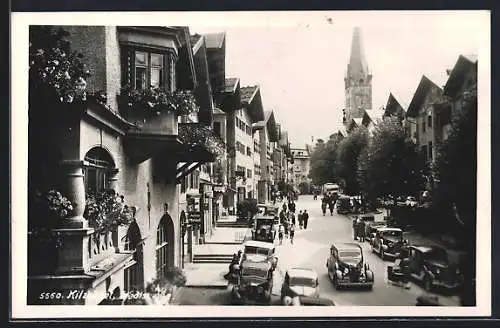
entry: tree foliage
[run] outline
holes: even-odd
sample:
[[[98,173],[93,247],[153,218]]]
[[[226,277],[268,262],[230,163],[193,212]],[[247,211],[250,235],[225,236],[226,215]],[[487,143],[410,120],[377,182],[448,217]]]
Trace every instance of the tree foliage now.
[[[372,199],[382,196],[392,195],[397,196],[405,196],[418,193],[421,189],[424,183],[423,174],[423,160],[419,154],[414,143],[406,137],[404,128],[396,117],[391,117],[385,119],[376,126],[368,146],[364,148],[359,158],[357,176],[360,188]]]
[[[335,168],[336,164],[337,153],[338,145],[340,141],[337,135],[331,135],[329,139],[326,143],[321,139],[318,139],[310,159],[310,172],[309,177],[311,178],[314,185],[322,185],[328,182],[333,182],[338,180],[338,176]]]
[[[343,182],[343,189],[348,194],[357,194],[360,192],[360,188],[357,177],[358,160],[361,154],[368,144],[369,138],[367,129],[364,127],[359,127],[354,130],[338,144],[336,163],[336,172]]]

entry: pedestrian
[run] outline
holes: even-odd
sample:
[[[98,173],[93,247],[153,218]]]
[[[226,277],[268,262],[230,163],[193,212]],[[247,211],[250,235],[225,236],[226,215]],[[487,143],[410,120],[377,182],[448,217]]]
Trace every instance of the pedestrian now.
[[[296,206],[295,202],[292,202],[291,205],[291,212],[295,213],[296,207]]]
[[[280,224],[278,232],[279,242],[280,245],[282,245],[284,234],[285,230],[283,225],[281,224]]]
[[[333,200],[330,197],[329,202],[329,204],[328,204],[331,215],[332,216],[333,216],[334,204]]]
[[[295,226],[293,223],[290,227],[290,241],[292,245],[293,243],[295,231]]]
[[[303,216],[302,211],[303,210],[299,211],[299,213],[297,217],[299,225],[299,229],[302,229],[303,225]]]
[[[283,212],[286,212],[287,210],[287,206],[285,202],[282,207],[283,207]]]
[[[309,215],[305,209],[302,215],[304,225],[304,229],[307,229],[308,223]]]
[[[290,219],[292,220],[290,220],[293,226],[294,225],[296,224],[296,218],[294,213],[292,211],[290,214]]]
[[[323,198],[321,206],[321,209],[322,211],[324,217],[326,213],[326,211],[327,204],[325,198]]]

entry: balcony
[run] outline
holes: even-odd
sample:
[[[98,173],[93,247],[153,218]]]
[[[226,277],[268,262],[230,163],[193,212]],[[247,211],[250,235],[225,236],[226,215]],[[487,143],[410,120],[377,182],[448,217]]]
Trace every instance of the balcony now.
[[[164,91],[159,88],[152,88],[145,90],[139,90],[128,87],[124,87],[118,97],[119,108],[121,115],[134,126],[128,130],[124,140],[124,144],[125,150],[130,158],[136,163],[140,163],[167,149],[171,152],[178,152],[182,150],[182,145],[177,137],[178,131],[178,126],[177,119],[179,115],[188,115],[199,111],[194,98],[189,91],[178,91],[171,93]]]

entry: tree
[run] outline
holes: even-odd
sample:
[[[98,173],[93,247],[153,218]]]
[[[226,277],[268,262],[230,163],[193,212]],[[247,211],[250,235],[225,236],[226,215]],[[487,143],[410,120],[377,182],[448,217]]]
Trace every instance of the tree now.
[[[360,190],[357,178],[357,174],[358,160],[360,155],[368,144],[368,132],[365,127],[359,127],[354,130],[338,144],[336,163],[336,174],[343,180],[344,190],[347,194],[358,194]]]
[[[309,177],[311,178],[314,185],[322,185],[328,182],[333,182],[338,180],[335,167],[336,163],[337,150],[339,142],[338,136],[332,134],[326,144],[322,139],[318,139],[314,150],[311,155],[310,162],[311,167]]]
[[[467,254],[463,262],[462,268],[465,284],[461,294],[462,305],[475,305],[476,249],[476,219],[477,164],[477,84],[473,84],[460,97],[461,106],[455,106],[453,114],[450,133],[448,137],[440,146],[434,169],[434,176],[437,183],[436,189],[433,195],[433,203],[439,205],[440,211],[444,217],[453,218],[461,233],[457,237],[463,241]]]
[[[364,148],[359,158],[357,176],[360,188],[367,194],[369,198],[373,200],[378,197],[390,195],[399,196],[404,196],[415,194],[420,191],[424,183],[422,176],[424,162],[417,150],[415,144],[405,136],[404,128],[396,117],[388,117],[376,126],[368,146]]]

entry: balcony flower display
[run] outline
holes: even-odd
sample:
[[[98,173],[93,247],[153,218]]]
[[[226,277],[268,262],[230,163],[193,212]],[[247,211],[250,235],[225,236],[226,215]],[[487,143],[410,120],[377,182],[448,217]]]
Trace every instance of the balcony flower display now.
[[[202,146],[206,147],[209,151],[217,157],[220,157],[225,151],[225,144],[223,140],[219,137],[207,126],[202,125],[198,123],[187,123],[185,124],[179,124],[178,134],[181,141],[186,145],[191,148],[198,146]]]
[[[56,233],[52,233],[52,229],[59,227],[64,219],[71,217],[73,210],[73,206],[71,202],[57,190],[52,189],[47,192],[35,191],[34,196],[31,217],[30,221],[29,234],[31,238],[39,243],[55,243],[56,248],[61,246],[61,241],[60,236]]]
[[[121,95],[129,108],[133,110],[143,111],[148,116],[157,116],[165,112],[170,112],[180,116],[188,115],[195,112],[198,112],[199,108],[193,95],[190,91],[178,90],[172,92],[168,92],[158,87],[152,87],[142,90],[133,88],[128,84],[121,89]]]
[[[132,208],[124,204],[124,196],[118,194],[113,190],[104,190],[106,191],[95,193],[87,193],[86,205],[84,213],[84,217],[88,220],[88,225],[98,231],[105,232],[111,231],[117,226],[130,224],[134,218],[134,214]]]
[[[30,27],[29,62],[29,71],[30,95],[35,97],[48,99],[48,100],[67,104],[86,100],[86,80],[91,75],[89,70],[83,60],[83,55],[77,52],[71,51],[68,39],[69,33],[61,29],[55,29],[51,27],[42,26]]]

